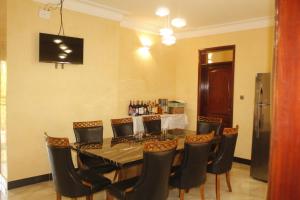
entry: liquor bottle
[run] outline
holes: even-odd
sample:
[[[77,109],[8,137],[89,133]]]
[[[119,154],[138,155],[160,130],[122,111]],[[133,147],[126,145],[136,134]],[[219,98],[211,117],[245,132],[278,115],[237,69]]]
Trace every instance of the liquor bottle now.
[[[148,115],[148,111],[146,102],[145,100],[143,105],[144,113],[146,115]]]
[[[144,114],[144,110],[143,101],[141,101],[141,103],[139,107],[139,115],[143,115]]]
[[[150,101],[149,100],[147,105],[148,113],[148,114],[152,114],[152,106]]]
[[[157,105],[156,100],[154,101],[153,114],[158,114],[158,103]]]
[[[135,103],[133,99],[132,104],[132,116],[135,116],[135,111],[136,113],[135,107]]]
[[[130,99],[130,103],[128,109],[128,115],[130,116],[134,115],[133,114],[132,102]]]

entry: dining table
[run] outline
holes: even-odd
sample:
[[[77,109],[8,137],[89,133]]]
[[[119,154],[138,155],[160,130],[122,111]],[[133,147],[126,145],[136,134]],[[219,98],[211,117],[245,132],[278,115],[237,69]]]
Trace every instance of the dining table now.
[[[155,140],[168,140],[177,139],[178,143],[176,151],[179,153],[184,149],[185,136],[189,135],[196,134],[196,131],[194,131],[183,129],[172,129],[170,130],[165,130],[161,132],[148,134],[128,136],[124,137],[112,138],[104,138],[102,143],[75,143],[71,144],[71,148],[81,153],[96,157],[103,159],[107,163],[115,164],[119,169],[125,168],[136,165],[142,163],[143,159],[143,153],[144,143]],[[218,144],[221,137],[216,135],[211,142],[213,144]]]

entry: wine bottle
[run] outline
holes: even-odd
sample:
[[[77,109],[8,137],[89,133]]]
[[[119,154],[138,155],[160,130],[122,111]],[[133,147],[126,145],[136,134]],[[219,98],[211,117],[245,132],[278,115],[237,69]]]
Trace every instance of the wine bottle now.
[[[143,101],[141,101],[141,103],[139,107],[139,115],[143,115],[144,113]]]
[[[130,103],[128,109],[128,115],[131,116],[133,115],[132,102],[130,99]]]

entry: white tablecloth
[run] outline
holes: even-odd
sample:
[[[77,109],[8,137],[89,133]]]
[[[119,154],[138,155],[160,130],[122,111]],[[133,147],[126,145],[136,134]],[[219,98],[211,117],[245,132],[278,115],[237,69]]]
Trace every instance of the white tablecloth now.
[[[177,129],[175,128],[181,129],[185,129],[188,123],[187,115],[185,114],[162,114],[161,117],[161,128],[164,129]],[[145,131],[144,130],[143,122],[142,120],[142,116],[136,116],[131,118],[133,118],[133,127],[134,133],[141,132]]]

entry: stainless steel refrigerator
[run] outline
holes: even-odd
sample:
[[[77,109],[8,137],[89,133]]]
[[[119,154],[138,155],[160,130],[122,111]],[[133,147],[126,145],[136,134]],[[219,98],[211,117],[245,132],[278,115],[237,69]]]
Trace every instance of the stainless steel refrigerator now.
[[[264,181],[268,181],[268,168],[269,158],[270,140],[271,128],[270,120],[271,113],[270,115],[271,110],[270,109],[271,105],[270,100],[271,94],[270,96],[271,90],[271,77],[270,73],[258,73],[256,77],[255,94],[254,117],[253,132],[252,143],[251,166],[250,175],[254,178]]]

